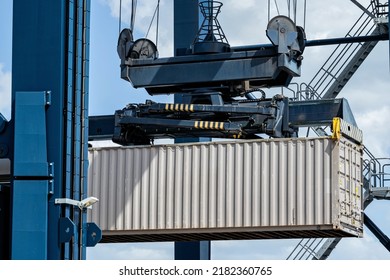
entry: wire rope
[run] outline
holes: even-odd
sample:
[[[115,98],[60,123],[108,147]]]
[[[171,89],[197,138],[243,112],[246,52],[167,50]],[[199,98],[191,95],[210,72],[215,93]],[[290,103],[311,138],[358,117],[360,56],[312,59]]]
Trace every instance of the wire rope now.
[[[136,15],[137,1],[138,0],[132,0],[131,14],[130,23],[130,29],[133,33],[134,31],[134,27]]]
[[[277,2],[277,0],[274,0],[275,5],[277,10],[278,15],[280,15],[279,8]]]
[[[268,23],[270,20],[270,1],[272,0],[268,0]]]
[[[122,10],[122,0],[120,0],[119,5],[119,32],[118,32],[120,35],[121,31],[121,24],[122,18],[121,20]]]
[[[290,2],[292,1],[288,0],[287,1],[288,13],[288,17],[291,18],[291,8],[290,10],[291,3]]]
[[[159,14],[160,4],[160,0],[158,0],[157,5],[152,18],[146,34],[145,37],[146,38],[148,37],[149,33],[155,18],[156,18],[157,15],[156,32],[156,36],[158,36],[159,22]],[[157,42],[157,37],[156,40]]]
[[[293,0],[293,4],[294,14],[294,21],[296,24],[297,20],[297,0]]]
[[[303,28],[306,29],[306,14],[307,2],[308,1],[304,0],[304,22],[303,26],[304,24]]]
[[[160,10],[160,0],[158,0],[157,9],[157,13],[156,28],[156,47],[158,47],[159,30],[159,26]]]

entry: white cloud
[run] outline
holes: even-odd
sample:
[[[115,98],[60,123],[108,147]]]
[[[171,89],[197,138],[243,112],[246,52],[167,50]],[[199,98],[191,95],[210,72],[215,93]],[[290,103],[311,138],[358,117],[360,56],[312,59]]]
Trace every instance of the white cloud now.
[[[131,260],[154,260],[156,259],[161,260],[165,259],[168,260],[173,258],[173,243],[114,243],[112,244],[99,244],[95,247],[91,248],[88,248],[87,255],[88,259],[93,260],[109,260],[107,259],[114,260],[112,259],[118,260],[122,259]]]
[[[378,108],[373,108],[361,114],[359,113],[355,114],[356,120],[360,127],[364,132],[364,142],[369,150],[376,156],[381,157],[390,157],[390,147],[388,139],[390,138],[390,130],[386,128],[388,128],[388,122],[390,119],[390,105],[378,104]]]
[[[348,259],[359,260],[368,260],[389,259],[390,257],[388,251],[379,243],[377,239],[370,234],[366,233],[366,237],[362,239],[350,238],[343,238],[329,257],[330,260]]]
[[[253,260],[260,259],[275,260],[286,259],[293,249],[298,242],[298,240],[256,240],[234,241],[220,241],[212,242],[212,259],[219,260],[246,260],[250,259]]]
[[[160,13],[159,17],[160,19],[158,30],[159,35],[158,38],[158,48],[160,57],[173,56],[173,1],[169,0],[161,0],[159,9]],[[156,9],[157,1],[137,1],[136,17],[134,25],[134,35],[135,39],[146,37],[150,24],[151,28],[147,37],[154,42],[156,42],[157,23],[157,15],[151,24],[154,13]],[[132,1],[130,0],[122,0],[122,10],[121,14],[122,28],[128,28],[130,24]],[[120,0],[99,0],[109,7],[112,16],[119,19]]]
[[[11,114],[11,72],[8,72],[3,69],[4,68],[3,64],[0,63],[0,113],[2,113],[9,121]]]

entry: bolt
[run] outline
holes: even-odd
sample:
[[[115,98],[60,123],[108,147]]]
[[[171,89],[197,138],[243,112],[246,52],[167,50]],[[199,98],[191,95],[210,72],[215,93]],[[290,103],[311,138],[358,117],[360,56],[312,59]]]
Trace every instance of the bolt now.
[[[285,33],[286,31],[286,29],[285,28],[281,28],[280,31],[281,33]]]

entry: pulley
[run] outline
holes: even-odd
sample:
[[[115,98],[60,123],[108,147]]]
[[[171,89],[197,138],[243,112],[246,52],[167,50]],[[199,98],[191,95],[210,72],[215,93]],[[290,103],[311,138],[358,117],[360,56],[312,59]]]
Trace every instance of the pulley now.
[[[288,53],[292,51],[303,53],[305,45],[305,33],[302,27],[297,27],[293,21],[289,18],[285,16],[280,15],[275,17],[270,20],[268,24],[266,33],[273,45],[278,46],[278,53]]]
[[[121,31],[121,32],[118,39],[117,52],[121,60],[125,60],[126,58],[130,56],[130,53],[134,43],[133,37],[132,30],[128,28],[126,28]]]
[[[145,38],[142,38],[135,41],[131,49],[130,57],[133,59],[154,59],[158,58],[158,53],[156,45],[150,40]]]
[[[120,34],[118,40],[117,51],[119,56],[121,60],[125,60],[129,58],[134,59],[154,59],[158,58],[158,53],[156,45],[150,40],[145,38],[137,39],[139,40],[134,41],[132,31],[128,28],[124,28]]]

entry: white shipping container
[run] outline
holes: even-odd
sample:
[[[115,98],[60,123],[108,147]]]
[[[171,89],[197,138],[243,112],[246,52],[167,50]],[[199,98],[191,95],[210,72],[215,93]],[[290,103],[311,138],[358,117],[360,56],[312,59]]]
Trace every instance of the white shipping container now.
[[[355,144],[344,138],[339,140],[326,137],[316,138],[250,140],[235,142],[216,142],[149,146],[90,148],[88,183],[89,195],[101,199],[88,214],[88,220],[97,223],[103,231],[103,242],[136,242],[206,240],[336,237],[361,236],[363,231],[362,210],[362,146]]]

